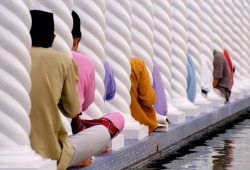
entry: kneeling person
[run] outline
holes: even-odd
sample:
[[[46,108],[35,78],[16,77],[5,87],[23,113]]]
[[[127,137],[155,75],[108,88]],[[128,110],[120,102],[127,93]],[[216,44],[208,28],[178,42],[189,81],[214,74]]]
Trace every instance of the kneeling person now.
[[[77,67],[72,58],[63,53],[56,51],[51,48],[55,36],[54,33],[54,27],[53,14],[47,12],[36,10],[31,10],[32,26],[30,32],[32,40],[32,47],[30,52],[32,63],[31,75],[32,86],[30,94],[31,104],[32,104],[30,113],[31,127],[30,139],[32,148],[45,158],[49,158],[53,160],[57,160],[57,168],[64,170],[68,167],[80,163],[86,159],[102,151],[108,144],[111,137],[107,128],[102,125],[95,126],[75,135],[68,137],[68,134],[61,120],[59,109],[66,117],[73,118],[78,114],[80,106],[76,85],[78,77],[77,76]],[[101,142],[98,138],[102,138]]]

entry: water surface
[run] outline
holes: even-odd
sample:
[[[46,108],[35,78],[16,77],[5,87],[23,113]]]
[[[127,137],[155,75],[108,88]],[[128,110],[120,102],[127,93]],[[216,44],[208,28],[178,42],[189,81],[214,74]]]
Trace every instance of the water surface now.
[[[201,139],[190,143],[179,150],[173,154],[167,157],[162,157],[161,159],[155,160],[143,167],[142,169],[158,169],[187,170],[232,170],[250,170],[250,118],[249,114],[247,115],[243,115],[239,117],[235,120],[230,122],[224,126],[216,129],[212,132],[206,135]]]

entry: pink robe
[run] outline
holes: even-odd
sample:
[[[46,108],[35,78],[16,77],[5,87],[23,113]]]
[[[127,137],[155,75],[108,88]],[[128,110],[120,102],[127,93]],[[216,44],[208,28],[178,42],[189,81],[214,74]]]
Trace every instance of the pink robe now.
[[[78,94],[81,106],[79,112],[86,110],[94,100],[95,82],[95,70],[93,61],[85,56],[77,52],[73,51],[72,52],[73,58],[78,67],[78,77],[79,79],[77,84]]]

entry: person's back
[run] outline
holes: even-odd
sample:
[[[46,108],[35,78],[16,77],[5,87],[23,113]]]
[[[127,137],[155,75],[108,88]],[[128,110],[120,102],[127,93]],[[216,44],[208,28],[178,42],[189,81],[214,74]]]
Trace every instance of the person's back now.
[[[110,65],[106,60],[104,64],[105,72],[104,83],[105,91],[104,96],[104,100],[108,101],[109,100],[113,99],[115,97],[116,89],[116,84],[114,76],[113,71]]]
[[[187,90],[187,95],[188,99],[192,102],[194,102],[196,95],[196,78],[195,67],[191,57],[189,53],[187,56],[187,88],[186,92]]]
[[[217,51],[215,49],[213,54],[214,56],[214,60],[213,64],[214,68],[213,76],[214,78],[213,87],[219,90],[222,94],[226,101],[228,101],[231,93],[232,83],[232,81],[228,64],[225,57],[224,57],[223,53]]]
[[[78,74],[79,80],[77,84],[78,93],[81,106],[79,111],[78,113],[87,109],[94,100],[95,82],[95,70],[93,61],[87,57],[82,54],[75,51],[72,51],[73,60],[74,60],[78,67]]]
[[[32,84],[30,95],[32,105],[31,110],[30,116],[31,120],[31,132],[30,136],[32,147],[36,148],[37,152],[46,157],[50,156],[50,158],[57,160],[60,158],[62,149],[66,151],[71,149],[68,145],[67,134],[61,121],[59,113],[58,107],[62,106],[62,110],[67,117],[75,117],[78,112],[79,107],[79,103],[76,91],[76,88],[72,89],[77,80],[77,77],[75,73],[76,67],[72,61],[72,59],[62,53],[57,52],[50,48],[32,48],[30,54],[31,52],[32,67],[30,75],[31,76]],[[55,132],[59,140],[55,139]],[[61,143],[64,147],[62,148]],[[67,100],[65,101],[65,97]],[[72,100],[69,102],[67,101]]]
[[[143,60],[136,58],[132,57],[130,61],[131,67],[131,73],[130,77],[131,83],[131,89],[130,93],[131,97],[131,103],[130,107],[132,116],[139,122],[148,126],[149,126],[149,132],[153,131],[157,128],[157,124],[156,113],[153,107],[153,103],[154,104],[156,100],[156,96],[150,81],[149,75]]]
[[[79,102],[76,85],[77,77],[77,68],[72,59],[65,54],[56,51],[50,48],[53,41],[54,31],[53,14],[41,11],[33,10],[31,11],[32,21],[31,33],[32,41],[32,48],[30,52],[32,63],[32,68],[30,73],[32,84],[31,93],[30,91],[31,107],[30,117],[31,123],[31,128],[30,139],[32,148],[44,157],[57,160],[58,169],[67,169],[73,153],[71,142],[67,138],[67,133],[61,121],[59,110],[59,108],[66,117],[75,117],[79,109]]]
[[[153,70],[152,74],[153,78],[153,88],[155,92],[156,96],[156,101],[154,105],[155,110],[157,114],[164,116],[167,116],[167,100],[166,96],[163,82],[161,76],[160,71],[159,71],[157,63],[153,60]]]

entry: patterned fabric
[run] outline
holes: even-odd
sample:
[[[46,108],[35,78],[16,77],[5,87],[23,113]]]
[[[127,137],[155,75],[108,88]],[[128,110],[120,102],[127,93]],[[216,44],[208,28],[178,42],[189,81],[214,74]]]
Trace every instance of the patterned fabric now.
[[[73,118],[71,123],[73,134],[75,134],[90,127],[98,125],[102,125],[106,127],[108,130],[110,134],[111,138],[113,138],[119,131],[119,129],[115,127],[111,121],[107,118],[102,117],[102,118],[90,120],[84,120],[80,118],[80,114],[79,114],[74,118]]]

